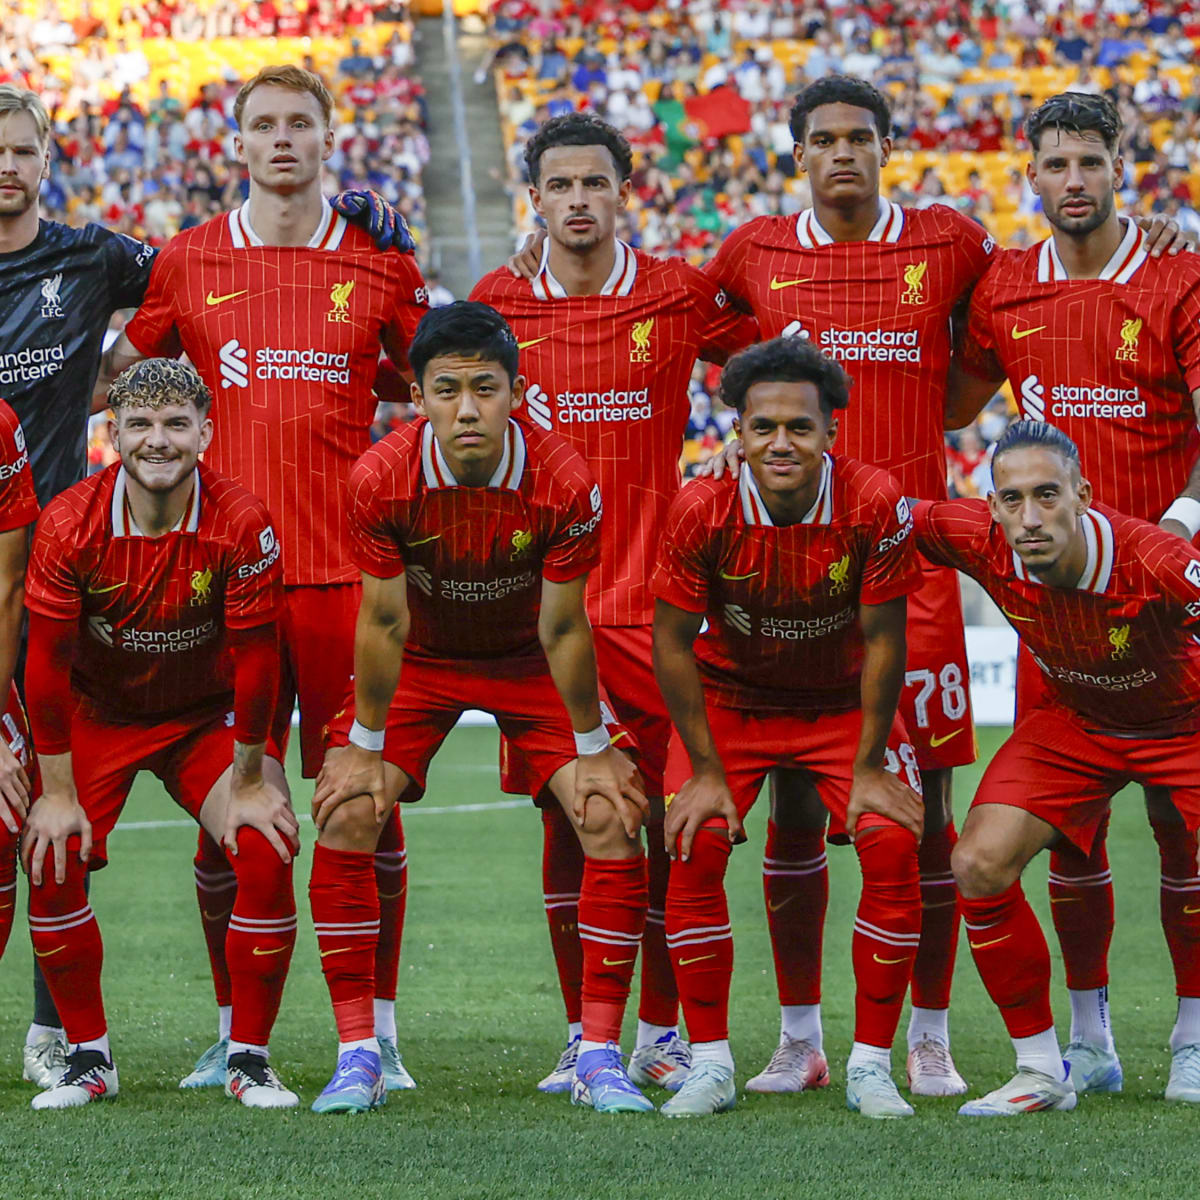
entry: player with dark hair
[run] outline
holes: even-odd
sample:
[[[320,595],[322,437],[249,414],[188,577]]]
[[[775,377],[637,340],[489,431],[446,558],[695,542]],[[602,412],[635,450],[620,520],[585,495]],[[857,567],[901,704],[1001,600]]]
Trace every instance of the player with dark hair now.
[[[1081,476],[1079,451],[1064,433],[1043,421],[1014,423],[997,444],[992,465],[995,489],[987,499],[917,504],[917,542],[927,557],[971,575],[988,591],[1028,648],[1046,685],[1044,700],[1019,712],[1016,727],[983,776],[953,858],[971,948],[986,988],[1001,1011],[1016,1052],[1018,1072],[1009,1083],[960,1109],[964,1115],[993,1116],[1076,1106],[1075,1067],[1061,1058],[1049,998],[1050,958],[1038,922],[1021,889],[1020,872],[1038,851],[1066,840],[1086,857],[1107,821],[1112,796],[1133,780],[1167,789],[1192,838],[1200,822],[1200,556],[1187,542],[1150,524],[1093,502],[1091,484]],[[1170,1041],[1174,1055],[1167,1099],[1200,1100],[1197,1075],[1177,1068],[1180,1050],[1193,1038],[1183,1003]]]
[[[1147,251],[1147,237],[1132,221],[1118,215],[1115,199],[1125,171],[1118,150],[1120,122],[1115,106],[1105,97],[1067,93],[1053,97],[1032,112],[1025,123],[1033,154],[1027,173],[1051,226],[1051,236],[1026,251],[1008,251],[998,257],[973,296],[964,346],[952,376],[949,423],[956,426],[967,422],[1007,376],[1025,419],[1053,422],[1075,441],[1098,500],[1190,539],[1200,532],[1200,258],[1192,254],[1154,259]],[[1077,1091],[1120,1091],[1124,1074],[1113,1042],[1108,1003],[1108,953],[1113,927],[1113,894],[1103,825],[1086,855],[1068,841],[1053,848],[1050,869],[1051,910],[1063,953],[1073,1015],[1067,1056]],[[1200,889],[1196,839],[1165,790],[1148,787],[1145,800],[1161,859],[1161,916],[1175,971],[1181,1018],[1171,1078],[1191,1078],[1190,1097],[1200,1103],[1200,907],[1190,903]],[[1028,652],[1020,654],[1018,673],[1019,713],[1045,699],[1046,687]]]
[[[266,67],[242,87],[236,101],[238,154],[250,174],[249,198],[240,208],[175,236],[159,255],[144,303],[111,352],[112,371],[145,355],[186,353],[218,397],[219,419],[208,462],[264,499],[281,524],[285,594],[282,679],[272,735],[283,746],[298,702],[303,773],[312,778],[320,767],[322,730],[336,710],[351,668],[354,621],[360,595],[346,528],[344,485],[354,461],[366,446],[377,403],[372,391],[382,344],[398,364],[427,302],[424,284],[411,254],[379,252],[369,236],[333,209],[321,194],[321,165],[333,154],[332,99],[320,76],[296,67]],[[385,917],[378,964],[379,1032],[392,1088],[415,1086],[399,1058],[393,1012],[406,879],[404,843],[397,815],[382,838],[376,864]],[[229,1017],[229,985],[221,954],[237,883],[214,842],[203,837],[195,861],[197,890],[221,1013],[218,1039],[181,1086],[204,1086],[219,1083]]]
[[[370,985],[379,914],[371,858],[384,819],[399,798],[420,799],[429,762],[464,709],[491,711],[511,744],[527,758],[535,795],[547,790],[571,818],[586,862],[579,903],[583,949],[582,1036],[571,1100],[604,1111],[653,1110],[625,1073],[617,1042],[646,912],[646,878],[640,831],[645,804],[632,763],[612,745],[601,716],[594,650],[584,602],[585,584],[598,556],[601,493],[582,459],[561,438],[511,419],[526,389],[517,369],[517,340],[498,312],[469,300],[433,310],[422,320],[410,349],[413,401],[423,419],[381,440],[357,462],[350,479],[350,525],[364,590],[356,632],[352,699],[330,727],[330,745],[312,803],[318,834],[310,891],[313,916],[339,1033],[338,1068],[312,1108],[320,1112],[366,1111],[387,1095],[373,1032]]]
[[[28,812],[22,852],[31,882],[30,920],[33,944],[72,1046],[62,1075],[32,1102],[36,1109],[73,1107],[115,1095],[118,1087],[100,989],[102,951],[99,930],[83,889],[86,871],[106,865],[106,843],[139,769],[156,773],[174,799],[224,845],[239,884],[225,949],[232,982],[233,1019],[225,1089],[248,1107],[293,1107],[297,1102],[268,1064],[267,1047],[294,944],[296,920],[290,870],[299,835],[277,749],[267,743],[278,680],[279,544],[261,501],[198,461],[212,439],[211,394],[191,366],[156,358],[133,366],[110,387],[110,434],[122,461],[63,492],[45,508],[34,536],[26,598],[31,617],[26,685],[44,790]]]
[[[697,358],[719,362],[757,337],[754,322],[733,311],[722,292],[703,273],[677,259],[664,261],[631,248],[617,236],[616,223],[631,194],[631,151],[620,132],[589,114],[572,114],[546,122],[527,144],[531,202],[545,222],[548,235],[532,278],[516,278],[504,267],[486,275],[471,294],[502,311],[521,342],[528,419],[565,437],[586,459],[599,482],[607,513],[601,533],[600,563],[587,593],[601,681],[619,720],[630,728],[639,745],[641,770],[653,808],[648,828],[650,891],[636,1044],[629,1066],[634,1082],[677,1089],[690,1062],[686,1043],[677,1035],[678,999],[663,931],[668,862],[662,847],[662,777],[671,724],[653,678],[651,642],[652,598],[648,586],[663,517],[680,483],[679,461],[690,408],[688,382]],[[582,865],[570,826],[558,806],[544,809],[543,885],[551,938],[566,1008],[569,1039],[557,1067],[537,1086],[546,1092],[570,1088],[578,1046],[581,954],[576,911]],[[519,755],[506,752],[506,791],[527,790]]]
[[[852,1110],[878,1118],[913,1115],[890,1076],[890,1054],[921,932],[917,850],[922,818],[916,757],[896,710],[904,673],[906,596],[920,586],[907,504],[894,480],[884,472],[831,452],[849,397],[849,379],[835,362],[801,339],[779,338],[733,357],[722,374],[722,397],[736,410],[747,463],[738,478],[707,479],[684,488],[670,507],[655,575],[655,669],[675,727],[666,772],[669,806],[665,834],[673,859],[667,905],[667,933],[692,1046],[693,1065],[680,1091],[662,1109],[669,1116],[703,1115],[732,1108],[736,1093],[727,1033],[733,949],[723,878],[731,844],[746,839],[741,824],[770,770],[783,766],[807,771],[832,817],[834,838],[855,841],[864,883],[855,925],[853,959],[858,990],[854,1042],[847,1069],[847,1103]]]

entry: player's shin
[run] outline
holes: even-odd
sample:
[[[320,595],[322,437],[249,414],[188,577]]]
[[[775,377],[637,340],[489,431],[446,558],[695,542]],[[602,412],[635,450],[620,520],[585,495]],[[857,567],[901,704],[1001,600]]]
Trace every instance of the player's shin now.
[[[16,860],[18,835],[11,833],[0,824],[0,958],[3,954],[13,927],[16,899]]]
[[[251,1048],[265,1050],[278,1011],[295,941],[297,920],[292,881],[292,864],[284,864],[266,837],[253,828],[243,827],[237,833],[238,854],[231,858],[237,877],[237,895],[226,938],[226,956],[230,975],[233,1010],[230,1046],[230,1054]]]
[[[642,956],[638,1047],[649,1044],[675,1028],[678,1020],[679,994],[665,935],[665,909],[671,863],[665,848],[662,820],[652,818],[645,823],[648,877],[648,906]]]
[[[318,842],[314,849],[309,895],[323,973],[330,993],[340,1045],[367,1043],[378,1054],[374,1036],[375,956],[380,924],[379,904],[372,852],[333,849]]]
[[[1200,875],[1197,871],[1197,835],[1181,822],[1153,819],[1151,824],[1161,857],[1160,907],[1162,924],[1174,970],[1177,997],[1200,997]]]
[[[781,1009],[809,1008],[820,1004],[824,924],[829,892],[824,829],[783,828],[772,819],[768,823],[763,863],[763,889]]]
[[[581,1022],[581,999],[583,972],[583,951],[578,929],[580,893],[584,868],[584,856],[575,830],[566,814],[557,803],[542,808],[543,834],[542,878],[545,908],[553,955],[570,1030]]]
[[[909,1050],[925,1038],[932,1038],[948,1046],[949,1040],[947,1016],[958,941],[960,918],[958,895],[950,865],[952,851],[957,841],[955,826],[952,821],[939,830],[927,829],[918,850],[921,905],[921,935],[912,975],[912,1019],[908,1032]]]
[[[228,1020],[232,1004],[230,979],[225,950],[229,922],[237,896],[237,877],[223,849],[206,830],[200,829],[194,869],[197,898],[213,980],[216,1003],[222,1015],[219,1031],[221,1038],[229,1037]]]
[[[374,857],[374,867],[380,917],[380,931],[375,953],[375,972],[374,993],[377,1015],[392,1008],[395,1002],[407,896],[407,855],[398,804],[383,826]],[[384,1016],[383,1023],[388,1027],[375,1030],[378,1035],[395,1037],[394,1014],[389,1022]]]

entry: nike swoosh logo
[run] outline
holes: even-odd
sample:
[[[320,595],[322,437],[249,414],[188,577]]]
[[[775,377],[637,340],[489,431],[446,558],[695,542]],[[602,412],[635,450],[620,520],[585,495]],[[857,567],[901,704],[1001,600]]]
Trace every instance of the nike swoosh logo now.
[[[518,343],[518,349],[521,350],[548,340],[550,335],[546,335],[535,339]]]
[[[1021,330],[1014,327],[1011,331],[1011,336],[1012,340],[1021,340],[1038,332],[1045,330],[1047,326],[1039,326]]]
[[[881,958],[877,954],[873,954],[874,961],[883,965],[897,965],[908,961],[908,956],[890,960]]]
[[[405,542],[406,546],[410,548],[422,545],[439,539],[441,535],[436,534],[424,538]]]
[[[292,948],[288,946],[284,946],[273,948],[263,949],[256,946],[252,949],[253,956],[266,956],[281,953]]]
[[[405,889],[402,888],[400,891],[390,893],[382,892],[377,893],[379,899],[382,900],[399,898],[405,894]]]
[[[1185,906],[1182,912],[1186,915],[1193,915],[1200,912],[1200,906]]]
[[[922,905],[923,910],[938,909],[945,907],[954,907],[958,904],[956,899],[951,901],[941,902],[926,904]]]
[[[35,949],[34,952],[36,957],[42,958],[51,956],[65,949],[66,945],[62,945],[52,950],[43,952]]]
[[[778,911],[796,897],[792,895],[781,900],[777,903],[772,901],[768,901],[768,911],[773,913]]]
[[[722,578],[729,581],[741,581],[752,578],[760,574],[758,571],[747,573],[749,574],[729,574],[723,571],[719,573]]]
[[[1081,902],[1082,898],[1070,896],[1064,897],[1058,897],[1050,896],[1050,904],[1072,902]]]
[[[936,748],[955,737],[963,731],[960,728],[942,737],[930,736],[929,743],[931,748]]]
[[[88,593],[92,595],[97,595],[112,592],[126,585],[123,581],[112,585],[101,588],[87,588]]]
[[[603,965],[608,966],[627,965],[634,962],[636,958],[632,958],[625,960],[610,960],[606,957],[602,959]]]
[[[970,948],[974,950],[982,949],[988,947],[1001,943],[1010,939],[1012,935],[1004,935],[1002,937],[981,943],[969,942]]]
[[[678,964],[682,967],[717,957],[715,953],[709,954],[688,959],[680,959]]]
[[[1023,623],[1035,623],[1035,619],[1022,617],[1012,613],[1002,607],[1001,610],[1004,615],[1010,620]]]
[[[782,280],[772,276],[769,287],[772,292],[806,283],[810,281],[810,277]]]
[[[342,953],[349,952],[357,948],[353,946],[344,947],[320,951],[320,957],[322,958]]]
[[[214,306],[245,294],[249,289],[244,289],[219,296],[214,296],[210,289],[206,297],[206,304],[209,306]]]
[[[232,913],[232,905],[229,909],[214,913],[202,909],[202,918],[208,921],[216,921],[224,918]]]

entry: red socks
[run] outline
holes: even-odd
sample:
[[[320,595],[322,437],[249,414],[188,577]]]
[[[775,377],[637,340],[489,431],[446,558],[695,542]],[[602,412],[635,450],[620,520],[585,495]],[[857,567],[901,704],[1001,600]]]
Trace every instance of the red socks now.
[[[100,985],[103,951],[101,935],[84,888],[86,869],[78,858],[80,839],[73,835],[67,842],[66,880],[61,887],[54,882],[54,850],[46,853],[42,886],[30,888],[29,917],[33,950],[63,1024],[68,1040],[72,1043],[98,1040],[106,1034],[107,1027]]]
[[[702,828],[696,834],[689,860],[676,859],[671,868],[666,913],[666,934],[690,1040],[696,1043],[727,1040],[729,996],[733,965],[733,942],[723,881],[731,849],[725,830]]]
[[[781,828],[769,819],[763,863],[763,887],[779,997],[781,1006],[820,1004],[823,938],[829,888],[823,830]]]
[[[674,1027],[678,1021],[679,995],[666,936],[665,918],[671,863],[665,847],[662,820],[649,820],[645,823],[647,850],[648,878],[648,899],[645,935],[643,940],[639,1019],[645,1023],[666,1028]]]
[[[579,935],[583,950],[583,976],[581,1014],[583,1040],[593,1042],[618,1042],[632,974],[645,926],[647,898],[646,861],[640,851],[636,857],[622,860],[602,860],[586,857],[579,906]]]
[[[893,1042],[921,936],[921,914],[917,841],[911,833],[896,826],[874,827],[861,833],[855,843],[862,873],[862,889],[854,927],[852,954],[856,984],[856,1015],[854,1041],[889,1048]]]
[[[226,959],[226,940],[229,923],[237,895],[237,879],[223,848],[201,827],[194,863],[196,892],[214,985],[216,1003],[220,1008],[232,1005],[231,981]]]
[[[380,918],[379,935],[375,953],[374,998],[395,1001],[407,894],[407,858],[399,808],[397,804],[381,831],[374,857],[374,867]]]
[[[225,948],[233,1004],[231,1040],[251,1045],[266,1046],[277,1015],[296,938],[297,915],[292,884],[292,863],[284,864],[265,836],[253,828],[243,827],[237,831],[238,855],[229,857],[237,877],[236,901],[229,922]]]
[[[568,1023],[580,1022],[581,1017],[581,997],[583,974],[583,952],[578,931],[578,910],[585,859],[576,832],[562,808],[556,803],[541,809],[543,828],[543,855],[542,866],[544,901],[552,948]]]
[[[1063,956],[1067,987],[1073,990],[1089,990],[1107,986],[1109,977],[1107,960],[1114,927],[1114,894],[1106,847],[1108,816],[1099,829],[1090,857],[1066,842],[1051,852],[1049,872],[1049,892],[1052,917]],[[1188,874],[1195,874],[1194,861]]]
[[[1177,996],[1200,997],[1200,875],[1197,870],[1197,836],[1180,823],[1152,821],[1151,825],[1161,856],[1160,908],[1162,924],[1175,973]]]
[[[331,997],[340,1042],[367,1040],[374,1036],[375,957],[380,928],[380,913],[373,852],[333,850],[318,843],[315,847],[309,889],[311,909],[321,957],[321,965]]]
[[[984,985],[994,1003],[999,1007],[1010,1037],[1023,1038],[1042,1033],[1053,1025],[1049,991],[1050,977],[1050,956],[1042,930],[1018,880],[1001,894],[977,899],[962,899],[968,942]]]
[[[939,832],[927,831],[917,852],[920,881],[921,911],[920,940],[912,974],[912,1002],[914,1007],[943,1010],[949,1007],[958,940],[960,916],[957,891],[950,863],[951,854],[957,839],[955,827],[952,822]]]
[[[10,833],[0,822],[0,957],[2,957],[11,933],[14,921],[16,894],[16,868],[18,835]]]

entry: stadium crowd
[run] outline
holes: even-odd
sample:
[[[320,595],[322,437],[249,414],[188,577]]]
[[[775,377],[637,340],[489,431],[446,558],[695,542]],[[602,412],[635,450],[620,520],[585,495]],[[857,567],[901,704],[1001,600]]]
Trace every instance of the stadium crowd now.
[[[1059,90],[1105,93],[1116,102],[1122,117],[1126,179],[1119,197],[1126,211],[1169,214],[1187,231],[1200,232],[1200,123],[1193,41],[1200,43],[1200,9],[1184,0],[1069,5],[1042,1],[1015,6],[920,0],[825,6],[789,0],[698,0],[664,5],[567,2],[549,10],[525,0],[503,0],[491,9],[494,57],[475,79],[494,73],[507,143],[509,180],[518,230],[531,228],[523,160],[524,145],[540,123],[565,112],[591,110],[620,128],[635,148],[634,195],[621,234],[631,245],[700,262],[709,259],[730,231],[756,215],[799,212],[812,202],[806,182],[795,169],[787,110],[803,84],[834,71],[871,79],[887,93],[893,106],[894,150],[883,179],[886,195],[906,205],[948,204],[983,224],[1002,245],[1022,247],[1044,235],[1039,201],[1025,179],[1023,120],[1032,107]],[[998,399],[971,429],[947,437],[948,474],[954,494],[979,495],[987,452],[1016,410],[1010,396]],[[726,433],[733,417],[712,399],[716,375],[698,370],[692,384],[693,414],[685,455],[689,466],[706,458]]]

